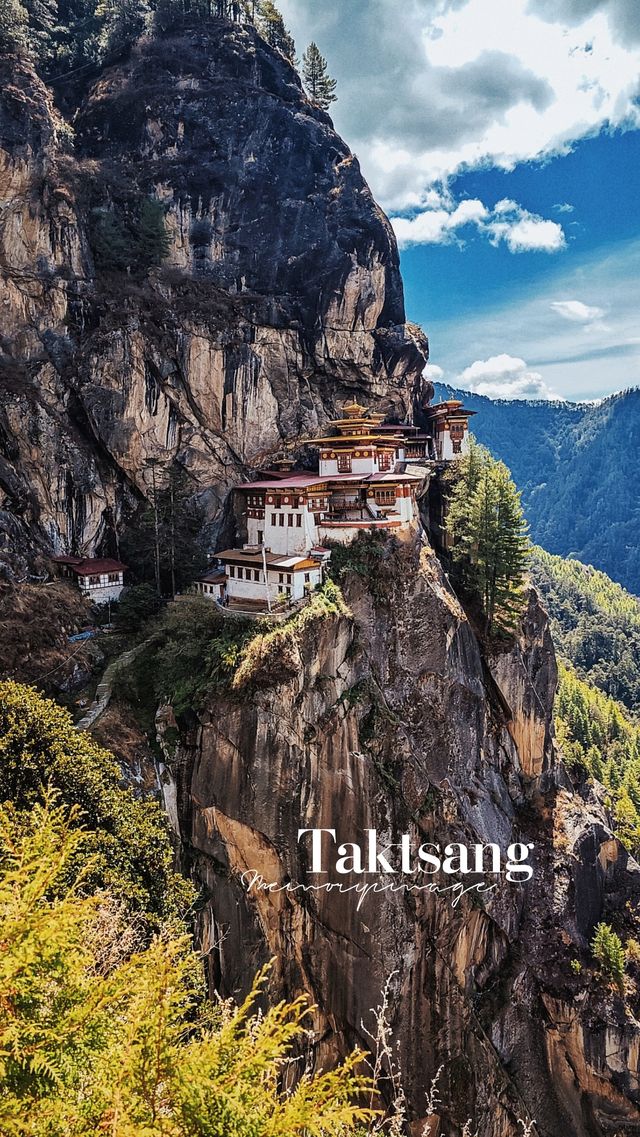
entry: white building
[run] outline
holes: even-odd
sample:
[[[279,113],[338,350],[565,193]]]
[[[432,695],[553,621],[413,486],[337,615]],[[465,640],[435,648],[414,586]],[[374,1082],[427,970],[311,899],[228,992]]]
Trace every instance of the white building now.
[[[124,576],[127,566],[116,560],[108,558],[83,558],[66,555],[52,557],[62,576],[76,581],[83,594],[96,604],[100,605],[117,601],[124,587]]]
[[[461,401],[452,399],[436,404],[428,409],[429,417],[433,434],[435,452],[434,456],[437,461],[451,461],[465,454],[469,447],[468,424],[469,418],[477,413],[464,407]]]
[[[283,597],[297,602],[322,581],[322,565],[329,555],[324,542],[351,543],[362,530],[383,530],[401,534],[417,517],[416,498],[425,474],[410,470],[412,462],[418,465],[453,457],[465,449],[468,414],[459,402],[451,400],[434,408],[433,429],[422,432],[416,427],[381,423],[383,417],[352,401],[343,407],[343,417],[331,423],[332,434],[312,440],[319,450],[318,472],[301,472],[281,467],[267,472],[264,478],[236,487],[243,498],[243,514],[246,522],[247,542],[242,549],[228,549],[217,555],[226,573],[226,584],[203,577],[197,586],[206,596],[223,594],[230,606],[266,606]]]
[[[322,582],[322,560],[320,556],[303,555],[281,556],[259,547],[246,545],[243,549],[229,549],[217,554],[226,571],[226,596],[230,604],[253,602],[263,606],[275,605],[283,600],[300,601]]]

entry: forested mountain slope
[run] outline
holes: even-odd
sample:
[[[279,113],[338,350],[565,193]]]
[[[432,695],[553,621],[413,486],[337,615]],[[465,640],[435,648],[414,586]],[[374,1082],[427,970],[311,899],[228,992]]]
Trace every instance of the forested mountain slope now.
[[[621,702],[632,712],[640,710],[640,601],[599,570],[575,560],[552,555],[536,547],[531,560],[531,577],[550,616],[552,634],[557,652],[574,666],[580,675],[608,695]]]
[[[573,557],[599,568],[633,592],[640,592],[640,389],[632,389],[607,398],[597,405],[560,402],[493,400],[436,383],[436,398],[458,397],[478,412],[471,426],[478,439],[507,464],[523,494],[523,501],[534,541],[552,553]]]

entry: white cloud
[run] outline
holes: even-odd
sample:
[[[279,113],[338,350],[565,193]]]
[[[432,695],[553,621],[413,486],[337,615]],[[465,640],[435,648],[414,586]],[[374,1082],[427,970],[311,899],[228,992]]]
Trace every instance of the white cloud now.
[[[640,239],[617,244],[609,250],[598,249],[575,265],[563,257],[552,259],[547,272],[526,292],[483,305],[479,312],[466,312],[463,319],[453,313],[448,319],[435,319],[429,309],[428,298],[424,302],[424,311],[416,310],[413,317],[427,327],[434,357],[449,377],[459,375],[472,360],[483,361],[507,351],[510,355],[527,361],[527,368],[542,376],[545,386],[567,398],[589,400],[617,390],[640,385],[640,337],[638,333],[638,280],[640,276]],[[550,305],[563,302],[558,297],[576,298],[588,297],[590,308],[598,307],[606,313],[606,318],[584,323],[562,317]]]
[[[503,353],[484,360],[477,360],[460,373],[455,384],[480,395],[496,398],[542,399],[546,400],[558,398],[546,385],[540,373],[529,369],[523,359]]]
[[[561,213],[573,213],[575,208],[572,204],[565,202],[563,203],[558,203],[554,204],[553,208],[556,212]]]
[[[582,324],[588,324],[600,319],[605,314],[604,309],[597,306],[589,306],[578,300],[567,300],[565,301],[555,301],[550,304],[551,309],[567,320]]]
[[[433,382],[439,382],[443,380],[444,376],[444,370],[436,364],[428,363],[423,370],[424,377]]]
[[[482,202],[476,199],[469,199],[461,202],[451,209],[439,208],[426,210],[409,219],[399,217],[391,220],[400,246],[404,247],[415,244],[448,243],[456,238],[456,231],[470,224],[478,224],[487,217],[488,211]]]
[[[400,248],[418,244],[442,244],[460,240],[460,230],[469,225],[474,225],[480,233],[484,234],[496,245],[503,241],[512,253],[531,251],[557,252],[566,247],[566,239],[561,225],[531,213],[510,199],[501,199],[491,211],[478,199],[463,200],[457,204],[440,194],[438,208],[424,210],[411,218],[395,217],[392,222]]]
[[[338,81],[339,100],[332,109],[337,127],[355,149],[374,192],[386,208],[399,211],[422,206],[428,189],[461,168],[491,165],[510,170],[516,163],[567,152],[576,140],[607,130],[640,124],[638,104],[638,53],[629,37],[621,38],[624,14],[637,13],[637,0],[491,0],[491,18],[487,18],[487,0],[415,0],[399,6],[397,0],[349,0],[349,4],[318,4],[316,0],[281,0],[280,5],[301,46],[316,39]]]
[[[557,252],[566,247],[566,239],[561,225],[555,221],[544,219],[526,210],[510,199],[501,199],[494,208],[494,219],[486,226],[492,243],[497,244],[504,242],[512,253],[531,251]]]

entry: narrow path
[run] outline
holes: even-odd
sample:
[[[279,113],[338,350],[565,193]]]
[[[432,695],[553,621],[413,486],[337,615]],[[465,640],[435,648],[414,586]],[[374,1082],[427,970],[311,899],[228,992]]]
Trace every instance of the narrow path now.
[[[108,664],[96,689],[94,700],[84,715],[76,724],[76,729],[83,731],[90,729],[106,710],[111,700],[114,678],[119,665],[131,663],[155,637],[152,636],[118,656]]]

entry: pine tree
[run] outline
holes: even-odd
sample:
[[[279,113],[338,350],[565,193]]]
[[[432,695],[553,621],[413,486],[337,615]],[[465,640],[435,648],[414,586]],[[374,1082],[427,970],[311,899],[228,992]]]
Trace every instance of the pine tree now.
[[[29,35],[28,14],[26,8],[17,0],[0,0],[0,50],[8,52],[12,51],[25,52],[29,41]]]
[[[624,988],[624,976],[626,957],[622,943],[619,937],[607,923],[601,922],[596,927],[591,946],[594,957],[600,964],[603,974],[614,982],[618,988],[622,992]]]
[[[99,49],[103,59],[110,60],[117,57],[127,50],[145,30],[150,14],[150,10],[147,0],[99,0],[95,14],[104,22],[99,39]]]
[[[294,40],[285,26],[283,18],[272,0],[261,0],[258,11],[257,24],[258,30],[262,37],[273,47],[279,50],[294,65],[296,53]]]
[[[336,101],[336,80],[330,77],[327,72],[327,62],[320,52],[316,44],[312,42],[304,53],[302,63],[302,76],[304,85],[309,98],[323,109],[327,110],[331,103]]]
[[[472,442],[468,454],[457,463],[449,477],[452,486],[447,515],[447,528],[455,574],[463,589],[479,601],[484,615],[488,633],[513,631],[524,608],[524,583],[528,563],[529,543],[519,495],[504,464],[493,459],[487,450]]]

